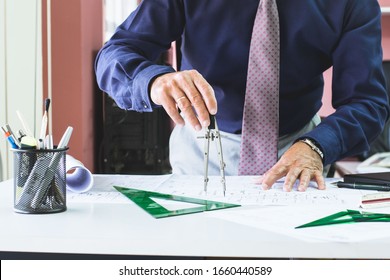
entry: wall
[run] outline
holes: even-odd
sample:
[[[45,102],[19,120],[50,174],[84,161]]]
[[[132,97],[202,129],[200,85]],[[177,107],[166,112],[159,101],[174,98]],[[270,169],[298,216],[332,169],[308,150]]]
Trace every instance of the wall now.
[[[5,106],[6,104],[5,92],[6,90],[6,74],[5,67],[6,63],[5,54],[5,23],[6,11],[5,0],[0,0],[0,59],[0,121],[2,126],[6,121],[7,111]],[[5,164],[7,154],[6,145],[5,141],[0,141],[0,181],[4,180],[3,179],[3,175],[8,171]]]
[[[57,144],[68,126],[72,126],[74,130],[69,145],[68,153],[84,163],[93,173],[95,169],[95,151],[96,111],[102,109],[95,105],[97,98],[101,98],[101,94],[97,93],[93,66],[96,53],[102,46],[103,38],[103,0],[51,0],[43,5],[44,24],[46,24],[47,3],[51,3],[51,40],[48,44],[51,48],[51,67],[46,55],[44,55],[44,98],[51,92],[52,98],[52,122],[54,143]],[[48,43],[47,26],[43,26],[44,46]],[[50,53],[50,48],[44,47],[44,54]],[[51,73],[51,81],[45,77]]]
[[[383,59],[386,60],[390,60],[390,0],[379,0],[383,13],[382,14],[382,37]],[[331,69],[324,73],[325,84],[323,100],[323,105],[319,112],[320,116],[327,116],[335,111],[334,110],[331,104],[331,85],[332,73]]]
[[[104,0],[104,41],[107,41],[111,37],[118,25],[122,23],[128,16],[131,12],[137,8],[138,2],[137,0]]]
[[[380,0],[379,3],[380,3],[383,10],[382,17],[382,44],[384,55],[384,60],[390,60],[390,0]]]
[[[42,75],[41,34],[41,0],[0,0],[0,125],[9,124],[15,132],[22,127],[17,117],[16,110],[20,110],[23,114],[28,124],[35,135],[38,133],[37,124],[40,125],[42,114]],[[13,156],[9,149],[9,146],[1,134],[0,143],[0,180],[10,178],[13,171]]]
[[[96,52],[103,44],[103,0],[0,0],[0,126],[9,123],[14,130],[19,130],[21,126],[15,111],[20,110],[34,133],[38,135],[43,111],[43,100],[47,97],[52,97],[51,115],[49,126],[53,128],[54,145],[58,143],[66,127],[70,125],[74,127],[69,153],[81,161],[94,172],[96,118],[95,109],[100,110],[95,103],[101,95],[96,93],[93,65]],[[5,139],[0,140],[0,180],[11,178],[13,170],[13,158]],[[47,25],[48,6],[51,14],[50,21],[51,25]]]
[[[5,0],[0,0],[0,124],[3,125],[6,121],[7,111],[5,106],[6,102],[5,93],[6,85],[5,60],[6,62],[5,55],[5,13]],[[3,179],[4,174],[8,172],[5,161],[6,159],[7,147],[5,141],[0,141],[0,183]]]

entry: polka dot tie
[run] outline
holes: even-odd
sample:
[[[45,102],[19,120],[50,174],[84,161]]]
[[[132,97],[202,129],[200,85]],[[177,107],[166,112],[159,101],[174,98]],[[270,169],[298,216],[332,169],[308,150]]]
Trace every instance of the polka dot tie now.
[[[277,147],[279,123],[279,58],[280,54],[279,49],[279,22],[277,6],[275,0],[260,0],[259,5],[254,24],[250,46],[245,100],[243,120],[241,150],[241,156],[239,166],[239,175],[262,175],[276,163],[277,159]]]

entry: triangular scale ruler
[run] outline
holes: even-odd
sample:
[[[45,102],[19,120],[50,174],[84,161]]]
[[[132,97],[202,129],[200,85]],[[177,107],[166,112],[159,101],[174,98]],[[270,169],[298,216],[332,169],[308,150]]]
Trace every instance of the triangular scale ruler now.
[[[357,223],[360,222],[390,222],[390,214],[364,212],[353,210],[345,210],[347,211],[342,211],[325,217],[311,222],[297,227],[295,228],[302,228],[319,226],[337,224]]]
[[[235,207],[239,207],[241,205],[226,203],[194,198],[160,193],[116,186],[113,187],[131,200],[140,207],[151,215],[156,218],[161,218],[182,215],[202,212]],[[153,198],[158,198],[168,200],[190,203],[200,205],[195,207],[182,209],[173,210],[169,210],[165,208],[155,201],[154,202]]]

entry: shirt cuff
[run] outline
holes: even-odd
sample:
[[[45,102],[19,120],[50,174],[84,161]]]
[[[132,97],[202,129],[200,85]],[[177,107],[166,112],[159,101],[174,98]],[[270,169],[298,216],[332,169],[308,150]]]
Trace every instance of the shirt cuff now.
[[[301,136],[298,140],[302,139],[307,138],[311,139],[316,142],[316,143],[323,153],[324,156],[323,161],[324,165],[330,164],[338,160],[342,150],[340,144],[338,137],[334,133],[332,129],[325,125],[320,125],[315,128],[311,131]]]
[[[137,74],[133,82],[132,88],[132,92],[136,94],[137,98],[133,102],[133,108],[131,109],[141,112],[151,112],[153,107],[154,108],[159,106],[152,104],[150,99],[149,90],[149,86],[151,81],[156,77],[163,74],[175,72],[175,71],[171,66],[159,65],[152,65],[142,70],[142,71]]]

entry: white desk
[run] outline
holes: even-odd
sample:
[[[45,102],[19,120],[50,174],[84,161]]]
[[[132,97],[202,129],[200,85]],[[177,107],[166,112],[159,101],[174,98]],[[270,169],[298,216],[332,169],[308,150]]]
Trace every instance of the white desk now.
[[[0,252],[7,258],[7,252],[15,252],[100,255],[131,257],[202,257],[264,258],[390,258],[390,237],[355,243],[322,242],[305,241],[281,234],[215,218],[209,212],[159,219],[155,219],[131,202],[125,203],[79,203],[68,201],[68,209],[63,213],[35,215],[15,213],[13,209],[13,183],[11,179],[0,183],[0,214],[2,226],[0,232]]]

